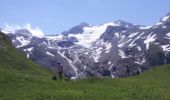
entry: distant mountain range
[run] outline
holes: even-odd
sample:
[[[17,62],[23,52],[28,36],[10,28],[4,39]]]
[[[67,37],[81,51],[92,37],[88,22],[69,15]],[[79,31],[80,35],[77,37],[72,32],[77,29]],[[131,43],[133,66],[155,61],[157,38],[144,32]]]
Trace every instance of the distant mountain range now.
[[[43,36],[40,31],[36,30],[36,31],[31,30],[31,28],[23,27],[25,28],[11,28],[7,27],[0,30],[7,34],[12,40],[13,45],[18,49],[24,52],[27,57],[28,58],[41,65],[52,70],[53,70],[57,63],[57,62],[61,62],[64,67],[64,76],[74,79],[75,78],[83,78],[90,77],[94,76],[101,77],[109,76],[113,78],[118,77],[124,77],[137,74],[138,72],[142,72],[158,65],[166,64],[170,63],[170,13],[166,14],[159,22],[151,26],[135,25],[121,20],[100,25],[93,26],[86,23],[82,23],[74,27],[69,30],[57,35]],[[35,35],[37,31],[38,35]]]

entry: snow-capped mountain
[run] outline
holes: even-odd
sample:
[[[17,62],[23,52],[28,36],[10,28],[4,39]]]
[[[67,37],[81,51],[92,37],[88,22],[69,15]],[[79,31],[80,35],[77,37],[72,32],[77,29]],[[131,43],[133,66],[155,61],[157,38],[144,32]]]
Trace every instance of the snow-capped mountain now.
[[[34,29],[29,25],[26,27],[11,27],[7,25],[1,30],[4,32],[11,38],[13,43],[17,48],[25,53],[27,57],[41,65],[52,70],[55,68],[57,62],[61,62],[64,67],[64,72],[65,76],[73,79],[76,78],[83,78],[93,76],[103,77],[104,76],[119,77],[123,77],[136,74],[143,71],[147,70],[153,67],[158,65],[170,63],[170,12],[166,16],[162,17],[160,21],[154,25],[150,26],[135,25],[121,20],[100,25],[93,26],[86,23],[82,23],[61,34],[57,35],[45,36],[42,31],[38,30],[38,28]],[[129,73],[127,75],[127,69]]]

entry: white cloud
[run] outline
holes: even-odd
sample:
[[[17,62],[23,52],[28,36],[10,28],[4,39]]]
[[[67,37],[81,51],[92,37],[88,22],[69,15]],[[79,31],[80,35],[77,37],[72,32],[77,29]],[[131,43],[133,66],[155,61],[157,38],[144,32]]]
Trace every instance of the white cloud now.
[[[40,37],[45,35],[44,34],[42,30],[38,27],[35,27],[35,28],[30,25],[32,24],[26,24],[22,26],[16,25],[10,25],[6,23],[5,24],[3,28],[2,26],[2,31],[7,34],[8,33],[14,33],[16,30],[25,29],[29,30],[32,34],[34,36]]]
[[[44,34],[42,30],[38,27],[33,28],[31,25],[32,24],[27,24],[23,27],[28,30],[32,33],[33,36],[43,36]]]

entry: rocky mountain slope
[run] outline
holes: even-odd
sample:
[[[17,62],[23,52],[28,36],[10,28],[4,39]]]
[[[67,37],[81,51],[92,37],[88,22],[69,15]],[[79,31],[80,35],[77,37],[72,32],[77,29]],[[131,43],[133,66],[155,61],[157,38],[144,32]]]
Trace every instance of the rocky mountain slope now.
[[[12,40],[12,42],[15,46],[17,48],[25,53],[28,58],[39,64],[52,70],[53,70],[57,62],[61,62],[64,67],[64,76],[74,79],[75,78],[82,78],[94,76],[102,77],[106,76],[115,77],[123,77],[138,74],[138,73],[149,69],[155,66],[170,63],[170,12],[166,16],[162,17],[160,21],[154,25],[150,26],[135,25],[121,20],[100,25],[94,26],[83,23],[68,30],[59,35],[43,36],[40,31],[36,31],[40,35],[35,35],[32,29],[28,27],[13,29],[7,27],[2,29]]]

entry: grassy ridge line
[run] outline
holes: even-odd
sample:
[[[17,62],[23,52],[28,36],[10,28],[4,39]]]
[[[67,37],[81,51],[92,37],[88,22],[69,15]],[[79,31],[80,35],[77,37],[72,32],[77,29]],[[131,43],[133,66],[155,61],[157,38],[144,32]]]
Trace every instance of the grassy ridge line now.
[[[28,72],[33,72],[41,74],[41,73],[48,74],[49,74],[49,72],[42,68],[38,65],[34,63],[30,60],[26,58],[24,54],[18,51],[12,44],[11,40],[6,35],[1,32],[0,33],[0,47],[1,45],[0,52],[0,68],[6,70],[4,69],[11,70],[23,71]]]

